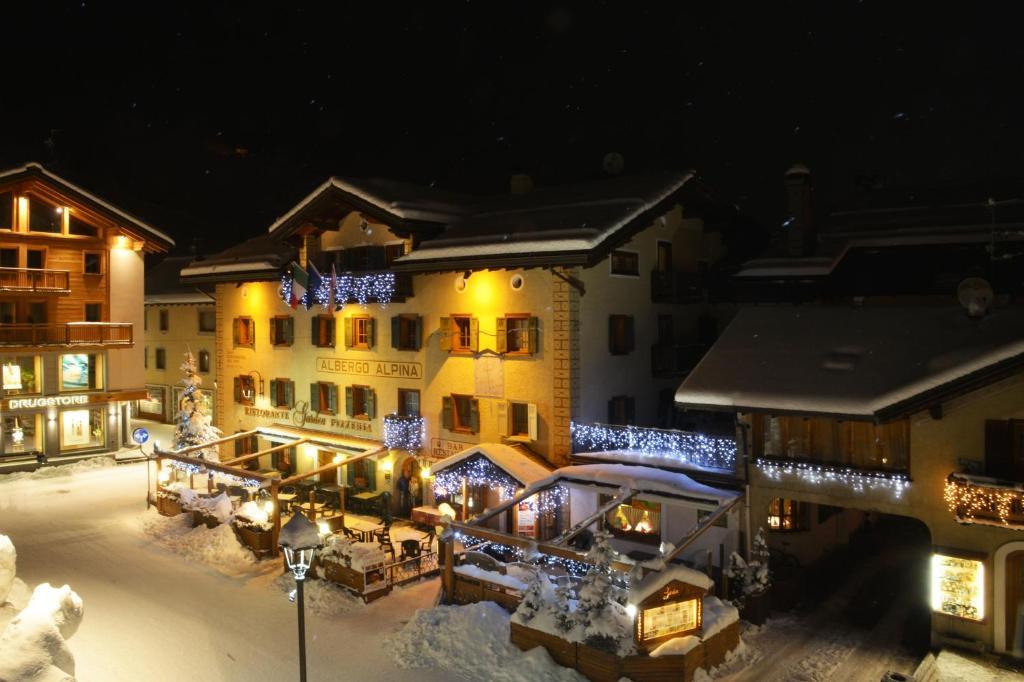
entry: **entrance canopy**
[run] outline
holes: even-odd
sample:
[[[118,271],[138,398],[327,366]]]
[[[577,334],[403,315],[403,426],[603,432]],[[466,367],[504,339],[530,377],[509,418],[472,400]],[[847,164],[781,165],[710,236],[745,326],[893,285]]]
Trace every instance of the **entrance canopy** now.
[[[551,475],[551,468],[544,465],[515,447],[496,443],[485,443],[470,447],[433,465],[432,470],[436,483],[444,487],[453,487],[444,483],[457,482],[464,478],[468,479],[470,485],[489,485],[503,488],[510,495],[517,489],[527,487]]]

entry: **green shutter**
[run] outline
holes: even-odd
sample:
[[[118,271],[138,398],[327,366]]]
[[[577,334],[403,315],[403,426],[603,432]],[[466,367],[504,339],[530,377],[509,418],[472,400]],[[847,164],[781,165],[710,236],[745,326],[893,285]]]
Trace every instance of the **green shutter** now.
[[[293,344],[294,336],[294,318],[290,316],[286,318],[284,325],[285,338],[284,341],[287,345],[291,346]]]
[[[475,353],[479,351],[479,320],[475,317],[470,319],[470,350]]]
[[[450,317],[441,317],[440,320],[439,346],[441,350],[450,352],[452,348],[452,322]]]
[[[363,460],[366,464],[367,482],[370,491],[376,491],[376,464],[373,460],[368,458],[369,459]]]
[[[294,382],[290,380],[286,380],[284,385],[285,397],[285,403],[288,408],[294,407]]]
[[[401,346],[400,341],[401,319],[399,315],[391,316],[391,347],[398,350]]]
[[[351,348],[353,344],[353,320],[350,316],[345,318],[344,342],[345,348]]]
[[[528,320],[528,328],[527,349],[530,354],[536,354],[539,350],[538,344],[539,340],[539,322],[537,317],[530,317]]]
[[[335,347],[335,320],[333,316],[325,320],[327,327],[327,345],[332,348]]]
[[[233,381],[234,395],[234,399],[236,403],[240,403],[242,399],[241,392],[241,377],[234,377]]]
[[[311,338],[313,346],[320,346],[320,316],[314,316],[311,321]]]
[[[414,326],[415,350],[419,350],[422,346],[422,341],[423,319],[421,315],[417,315],[414,322]]]
[[[354,417],[353,410],[353,386],[345,386],[346,411],[346,415],[350,417]]]
[[[367,418],[374,419],[376,415],[376,399],[375,390],[371,388],[365,388],[365,401]]]
[[[375,318],[371,318],[367,319],[367,343],[369,348],[374,348],[375,344]]]
[[[355,463],[345,465],[346,473],[346,479],[349,487],[354,488],[355,484]]]
[[[505,353],[508,351],[507,336],[507,318],[503,317],[496,318],[496,351],[499,353]]]
[[[275,378],[270,381],[271,404],[274,406],[278,406],[277,395],[277,386],[278,382]]]
[[[338,414],[338,389],[337,385],[332,383],[329,387],[329,411],[333,414]]]
[[[277,326],[275,318],[271,318],[269,327],[269,331],[270,341],[271,345],[277,345]]]
[[[442,397],[442,427],[448,430],[453,430],[454,426],[453,421],[453,399],[449,396]]]
[[[235,346],[239,345],[240,341],[240,318],[234,318],[232,323],[233,335],[233,342]]]
[[[480,429],[479,401],[476,399],[470,399],[470,429],[473,434],[478,433]]]
[[[319,394],[319,384],[314,382],[310,384],[310,398],[309,409],[313,411],[319,411],[320,407]]]

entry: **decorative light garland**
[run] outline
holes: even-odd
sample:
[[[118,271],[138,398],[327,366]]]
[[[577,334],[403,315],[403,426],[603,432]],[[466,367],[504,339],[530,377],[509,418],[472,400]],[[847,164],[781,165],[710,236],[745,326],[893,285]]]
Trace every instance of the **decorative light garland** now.
[[[570,428],[574,452],[591,452],[615,450],[630,450],[646,455],[678,460],[682,463],[722,469],[734,469],[737,450],[734,439],[714,437],[692,432],[599,424],[583,424],[572,422]]]
[[[894,494],[897,499],[901,497],[904,490],[910,486],[910,479],[906,474],[875,471],[867,471],[849,467],[803,462],[781,462],[763,459],[756,459],[755,464],[763,474],[775,481],[779,481],[785,476],[795,476],[804,482],[815,485],[835,483],[843,485],[858,493],[868,490],[884,489]]]
[[[490,547],[499,553],[513,556],[516,561],[523,561],[534,564],[552,567],[562,567],[569,573],[576,576],[581,576],[587,573],[592,565],[583,560],[577,560],[541,553],[533,553],[529,554],[520,547],[507,545],[490,541],[481,541],[475,536],[460,532],[455,532],[452,537],[466,547],[472,546],[474,550],[479,551],[486,547]]]
[[[401,449],[411,451],[419,450],[423,445],[425,437],[425,429],[426,423],[424,417],[404,416],[396,414],[388,414],[383,417],[383,442],[388,449]]]
[[[1024,490],[1013,488],[1000,487],[995,484],[991,487],[980,484],[953,472],[946,480],[944,491],[944,499],[950,512],[954,514],[958,521],[967,523],[988,522],[993,523],[994,519],[976,518],[979,513],[983,517],[997,517],[1002,525],[1010,526],[1009,518],[1014,514],[1014,508],[1020,510],[1024,501]]]
[[[463,480],[470,486],[484,486],[494,489],[499,490],[502,497],[508,499],[512,498],[521,486],[519,482],[497,467],[492,462],[481,455],[478,455],[462,461],[448,468],[434,471],[434,492],[437,497],[461,491]]]
[[[384,308],[392,301],[397,291],[397,282],[394,272],[374,272],[362,274],[343,273],[335,277],[336,284],[333,299],[335,307],[339,309],[349,302],[355,302],[364,307],[370,302],[377,302]],[[315,290],[307,290],[300,302],[307,310],[318,303],[325,310],[331,305],[331,277],[322,275],[321,280]],[[290,273],[283,273],[281,280],[281,298],[287,304],[291,303],[292,279]]]

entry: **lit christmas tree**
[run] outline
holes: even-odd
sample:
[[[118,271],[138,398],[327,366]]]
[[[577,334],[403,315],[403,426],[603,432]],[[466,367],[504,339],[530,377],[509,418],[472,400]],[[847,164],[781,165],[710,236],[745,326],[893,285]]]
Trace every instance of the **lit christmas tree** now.
[[[211,417],[205,413],[204,398],[201,388],[202,378],[198,375],[195,359],[191,352],[187,350],[181,369],[185,375],[181,381],[185,388],[181,397],[174,439],[174,447],[179,450],[183,448],[201,445],[217,439],[221,436],[220,430],[210,424]],[[193,456],[215,462],[219,460],[218,446],[215,445],[190,453]]]

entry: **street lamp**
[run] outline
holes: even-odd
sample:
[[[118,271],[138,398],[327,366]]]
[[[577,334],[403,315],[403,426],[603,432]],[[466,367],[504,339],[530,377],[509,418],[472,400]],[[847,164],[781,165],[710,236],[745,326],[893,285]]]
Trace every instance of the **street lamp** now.
[[[321,539],[316,525],[302,514],[294,514],[280,531],[278,544],[284,553],[286,565],[295,577],[298,608],[299,655],[300,667],[300,682],[306,682],[304,611],[304,579],[313,561],[316,550],[322,547]]]

